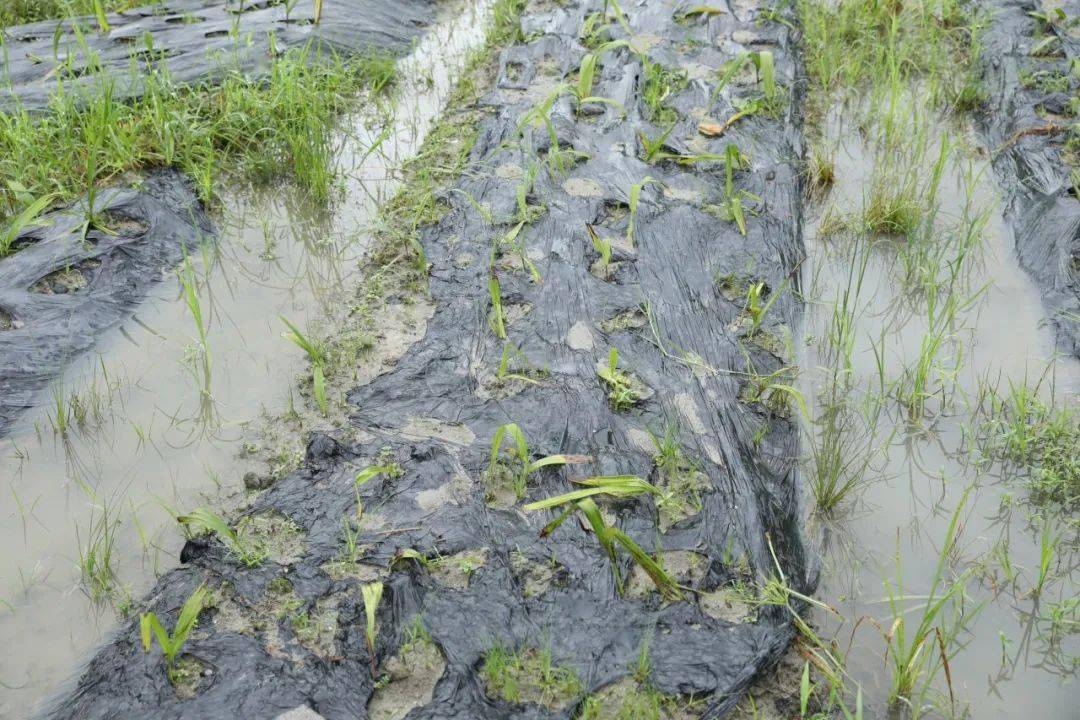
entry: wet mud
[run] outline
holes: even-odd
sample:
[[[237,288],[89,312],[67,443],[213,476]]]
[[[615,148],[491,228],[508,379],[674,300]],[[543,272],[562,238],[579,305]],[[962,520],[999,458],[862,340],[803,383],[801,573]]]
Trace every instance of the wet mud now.
[[[684,17],[666,1],[627,3],[625,23],[607,22],[610,36],[631,41],[603,53],[592,93],[615,101],[580,107],[566,92],[553,97],[546,120],[532,124],[521,119],[573,76],[583,57],[582,26],[603,2],[534,3],[522,19],[526,41],[501,52],[491,86],[475,107],[454,109],[475,118],[478,132],[467,169],[439,199],[448,211],[419,235],[430,276],[426,292],[392,289],[388,305],[432,304],[435,310],[401,358],[349,393],[350,424],[309,436],[302,465],[248,502],[244,524],[290,523],[287,547],[268,547],[266,561],[249,567],[217,538],[200,538],[184,547],[183,566],[163,576],[142,603],[172,628],[181,605],[205,581],[212,598],[183,649],[184,683],[169,682],[160,652],[143,653],[137,622],[128,622],[89,664],[76,689],[57,703],[50,717],[109,718],[119,706],[138,717],[509,718],[578,717],[596,692],[614,695],[647,645],[650,689],[682,707],[693,697],[693,717],[719,717],[731,709],[759,671],[778,660],[794,633],[786,608],[767,605],[745,614],[711,595],[734,582],[763,582],[778,577],[802,593],[814,586],[814,565],[803,545],[796,466],[798,429],[788,414],[744,391],[747,380],[785,367],[785,343],[802,312],[790,289],[801,256],[798,98],[776,117],[750,116],[717,139],[698,132],[703,118],[731,116],[736,100],[758,91],[752,82],[715,89],[722,64],[744,50],[771,50],[781,86],[792,89],[799,72],[785,26],[741,4],[729,13]],[[572,518],[541,539],[551,512],[525,512],[521,503],[567,492],[576,476],[634,474],[671,489],[643,438],[663,434],[671,426],[687,462],[667,466],[693,476],[690,508],[661,529],[660,510],[652,495],[598,501],[605,519],[659,559],[684,587],[678,599],[662,596],[621,552],[612,563],[587,527]],[[586,456],[584,462],[529,474],[522,498],[491,492],[491,438],[509,421],[519,425],[535,457],[556,453]],[[663,144],[673,159],[646,162],[641,134],[655,138],[668,129],[648,120],[644,97],[644,49],[650,62],[703,69],[664,97],[674,123]],[[539,687],[541,703],[491,689],[495,647],[552,665],[565,697]],[[746,234],[721,216],[728,142],[747,156],[732,178],[747,200]],[[758,282],[780,295],[765,316],[746,323],[744,304],[724,288]],[[586,225],[605,238],[622,238],[610,272],[589,272],[598,259]],[[386,585],[368,637],[361,585],[378,580]],[[406,548],[427,561],[402,560]],[[630,587],[620,594],[614,568]]]
[[[1077,196],[1077,179],[1069,176],[1080,168],[1080,144],[1076,128],[1080,77],[1075,70],[1080,59],[1080,31],[1075,21],[1080,14],[1080,1],[1016,2],[1012,0],[996,0],[984,4],[990,16],[984,39],[988,101],[980,119],[999,181],[1005,192],[1006,215],[1015,237],[1015,247],[1021,264],[1042,290],[1049,322],[1056,330],[1061,351],[1080,357],[1080,200]],[[1031,15],[1040,12],[1053,19],[1049,24]]]

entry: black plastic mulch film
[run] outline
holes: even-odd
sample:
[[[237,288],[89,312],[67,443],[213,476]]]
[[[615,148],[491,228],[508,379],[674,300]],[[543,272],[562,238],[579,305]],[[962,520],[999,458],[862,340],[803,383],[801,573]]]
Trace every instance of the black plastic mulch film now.
[[[569,94],[555,100],[550,116],[567,169],[555,169],[545,126],[519,128],[520,119],[564,80],[571,81],[586,51],[579,38],[586,17],[605,3],[588,1],[530,5],[522,21],[527,40],[501,52],[496,83],[481,99],[482,117],[468,169],[442,197],[450,209],[438,223],[422,230],[434,313],[421,337],[389,371],[351,392],[351,429],[311,435],[304,465],[252,500],[244,513],[254,518],[286,517],[302,531],[297,550],[250,568],[240,565],[217,539],[186,546],[183,565],[162,577],[144,602],[171,628],[185,599],[205,581],[218,597],[182,650],[205,668],[194,695],[181,699],[169,681],[160,652],[143,653],[137,621],[129,621],[89,663],[76,688],[50,712],[54,718],[270,718],[303,706],[327,719],[364,718],[376,684],[366,643],[360,579],[326,571],[341,553],[343,519],[356,516],[358,497],[367,519],[358,536],[362,566],[386,585],[377,613],[376,662],[381,669],[399,652],[418,616],[446,662],[430,701],[409,711],[408,718],[573,718],[586,696],[630,675],[643,643],[649,643],[650,684],[660,692],[699,700],[694,716],[721,717],[758,674],[784,652],[794,633],[787,609],[766,605],[738,619],[708,609],[698,596],[736,581],[761,583],[782,573],[789,586],[808,593],[814,585],[814,564],[803,544],[796,477],[797,427],[793,419],[743,400],[748,367],[765,376],[787,365],[779,339],[799,322],[802,308],[793,295],[802,248],[798,69],[789,28],[738,2],[722,13],[681,19],[674,4],[657,0],[622,3],[637,45],[652,61],[686,74],[687,83],[665,100],[678,118],[666,141],[667,152],[708,157],[735,142],[750,162],[733,177],[746,205],[746,236],[717,210],[726,197],[723,161],[645,163],[639,133],[658,138],[668,127],[644,119],[642,60],[625,46],[604,53],[592,93],[616,101],[577,112]],[[586,455],[589,462],[530,475],[525,502],[567,492],[574,476],[632,474],[658,482],[649,435],[677,425],[679,441],[706,477],[699,511],[662,530],[652,496],[598,501],[606,517],[644,549],[692,568],[678,579],[693,588],[681,601],[666,600],[648,584],[622,596],[597,537],[574,518],[540,538],[553,512],[523,512],[520,502],[489,503],[483,478],[496,428],[517,422],[536,457],[559,452]],[[583,691],[561,707],[511,703],[487,694],[479,669],[495,644],[508,649],[549,648],[554,664],[576,670]],[[495,262],[514,365],[546,370],[495,392],[487,383],[503,358],[504,342],[492,331],[489,273],[493,244],[514,229],[519,186],[535,162],[539,170],[526,199],[536,210],[518,234],[539,277],[505,256]],[[700,119],[730,117],[737,99],[762,92],[751,66],[713,98],[719,67],[743,52],[772,51],[778,79],[788,98],[779,119],[751,116],[717,139],[698,133]],[[265,610],[285,577],[294,600],[292,611],[330,619],[331,633],[319,651],[297,639],[295,622]],[[647,397],[628,410],[614,411],[597,370],[617,347],[619,367],[647,385]],[[464,582],[452,582],[411,562],[388,566],[400,548],[412,548],[429,557],[473,557]],[[750,336],[742,297],[724,289],[759,282],[780,295],[755,336]],[[614,241],[611,271],[589,272],[597,258],[585,226]],[[354,486],[358,471],[391,458],[403,469]],[[631,188],[645,178],[631,241],[627,242]],[[230,613],[262,620],[239,630],[223,616]],[[621,576],[635,575],[629,555],[618,553]],[[547,568],[547,583],[531,583],[536,568]]]
[[[35,228],[16,239],[17,252],[0,260],[0,437],[24,409],[32,406],[39,391],[82,352],[92,347],[99,332],[118,323],[154,282],[183,258],[183,247],[193,250],[213,229],[186,180],[174,171],[160,171],[138,186],[99,194],[95,208],[112,227],[82,236],[85,199],[68,209],[44,214]],[[74,32],[71,21],[47,21],[3,29],[7,72],[0,110],[16,104],[33,111],[42,109],[60,82],[67,94],[94,94],[98,88],[98,73],[67,70],[68,58],[85,71],[92,56],[115,84],[113,95],[123,99],[139,92],[142,61],[131,61],[150,34],[155,52],[154,67],[165,66],[176,82],[206,81],[235,70],[259,77],[270,69],[269,35],[272,31],[278,51],[314,40],[345,54],[380,49],[401,53],[427,28],[433,15],[433,0],[388,3],[377,0],[336,0],[326,3],[322,24],[310,25],[312,3],[290,3],[293,8],[266,0],[226,3],[216,0],[175,0],[110,15],[110,33]],[[243,40],[237,43],[230,31],[240,18]],[[84,27],[94,27],[92,18],[83,18]]]
[[[995,0],[980,4],[989,14],[989,25],[983,42],[989,100],[980,118],[993,158],[993,164],[1005,194],[1006,217],[1014,234],[1017,257],[1043,294],[1049,324],[1056,329],[1060,351],[1080,357],[1080,199],[1069,175],[1080,164],[1080,149],[1074,150],[1071,159],[1066,157],[1066,141],[1075,130],[1080,87],[1080,0],[1049,3],[1009,0]],[[1049,13],[1050,22],[1043,23],[1031,13]],[[1054,10],[1061,9],[1064,20]]]

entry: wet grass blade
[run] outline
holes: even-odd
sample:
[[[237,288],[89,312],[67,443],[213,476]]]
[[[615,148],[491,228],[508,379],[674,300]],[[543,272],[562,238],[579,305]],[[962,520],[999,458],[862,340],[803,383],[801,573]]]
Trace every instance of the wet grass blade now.
[[[365,639],[370,658],[372,677],[377,676],[377,670],[375,650],[376,628],[376,612],[383,593],[383,582],[374,582],[362,586],[361,591],[366,616]]]
[[[52,203],[54,196],[46,195],[38,198],[25,208],[22,212],[9,222],[0,234],[0,257],[7,255],[20,233],[34,222],[41,213]]]

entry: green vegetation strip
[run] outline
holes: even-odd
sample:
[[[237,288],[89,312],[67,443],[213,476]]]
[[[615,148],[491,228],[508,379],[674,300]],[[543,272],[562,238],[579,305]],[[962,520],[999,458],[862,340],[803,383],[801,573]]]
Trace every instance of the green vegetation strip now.
[[[335,119],[350,107],[360,90],[384,91],[394,83],[395,59],[383,53],[346,59],[308,47],[288,50],[272,64],[268,78],[260,82],[233,72],[217,83],[184,88],[159,71],[145,76],[145,93],[135,101],[123,102],[114,98],[114,81],[100,74],[94,96],[86,101],[68,94],[57,94],[44,114],[21,110],[0,116],[0,229],[0,256],[8,253],[17,231],[34,219],[23,214],[28,208],[40,211],[43,202],[67,203],[130,171],[160,166],[177,167],[193,179],[204,202],[213,200],[222,175],[259,183],[290,176],[318,202],[325,202],[334,191]]]

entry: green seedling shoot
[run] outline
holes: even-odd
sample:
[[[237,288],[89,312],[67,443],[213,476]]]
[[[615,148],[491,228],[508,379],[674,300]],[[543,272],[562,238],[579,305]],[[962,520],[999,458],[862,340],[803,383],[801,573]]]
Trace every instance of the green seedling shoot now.
[[[177,622],[171,634],[167,631],[153,611],[140,614],[140,634],[144,651],[148,653],[152,645],[152,639],[156,639],[165,657],[168,676],[173,681],[176,659],[182,648],[196,624],[198,617],[206,603],[208,592],[205,584],[201,584],[185,602],[181,609]]]
[[[633,406],[640,398],[639,392],[635,388],[635,382],[628,374],[618,369],[618,351],[613,346],[609,351],[608,365],[597,367],[596,374],[607,384],[609,391],[608,399],[614,409],[618,410],[625,410]]]
[[[514,489],[519,499],[524,497],[529,476],[546,467],[580,463],[588,461],[587,456],[559,454],[547,456],[534,461],[524,433],[516,423],[508,423],[498,427],[493,437],[488,470],[489,477],[493,478],[497,476],[500,467],[505,467],[511,474]],[[503,444],[510,439],[510,452],[505,454]]]
[[[497,337],[502,340],[506,340],[505,318],[502,305],[501,288],[497,275],[492,273],[489,278],[489,293],[492,306],[492,310],[489,319],[489,325]]]
[[[594,249],[600,256],[600,266],[605,270],[610,266],[612,251],[610,239],[602,238],[591,224],[586,223],[586,228]]]
[[[621,546],[649,577],[664,596],[670,599],[681,599],[682,591],[675,581],[654,558],[622,531],[607,524],[595,502],[589,496],[579,496],[575,499],[563,500],[576,494],[572,493],[525,506],[526,510],[549,508],[570,502],[570,506],[544,528],[541,535],[546,537],[576,511],[581,512],[591,527],[605,553],[610,560],[617,588],[621,594],[624,589],[618,566],[617,547]],[[628,476],[605,478],[592,478],[585,482],[607,482],[609,490],[618,496],[632,496],[649,490],[640,488],[650,485],[639,478]]]
[[[221,516],[206,508],[198,508],[185,515],[176,517],[178,523],[188,528],[194,528],[214,534],[223,542],[232,554],[246,566],[251,567],[259,565],[266,558],[266,551],[262,548],[249,545]]]
[[[650,176],[646,176],[643,180],[632,185],[629,192],[629,215],[626,238],[629,244],[633,247],[635,238],[636,224],[641,193],[644,187],[651,183],[659,184],[659,182]]]
[[[312,365],[313,394],[323,415],[328,414],[328,402],[324,370],[325,358],[324,350],[320,345],[306,337],[297,327],[284,317],[278,316],[289,330],[281,335],[291,341],[306,352]]]
[[[373,679],[377,673],[375,646],[376,634],[376,612],[382,597],[383,587],[383,582],[373,582],[362,586],[361,590],[364,606],[366,619],[365,634],[365,640],[369,653],[372,675]]]

